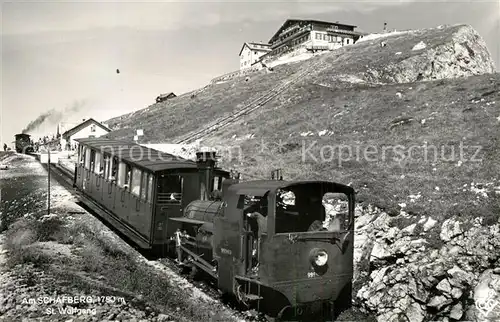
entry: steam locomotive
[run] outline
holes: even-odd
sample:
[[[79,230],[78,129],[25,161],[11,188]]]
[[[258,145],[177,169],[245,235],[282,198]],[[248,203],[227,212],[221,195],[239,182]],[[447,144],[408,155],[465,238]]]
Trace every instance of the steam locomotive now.
[[[23,133],[24,134],[16,134],[15,137],[15,148],[17,153],[29,153],[34,151],[32,142],[31,141],[31,136]]]
[[[159,249],[173,255],[180,265],[215,281],[222,293],[229,296],[245,307],[252,307],[278,318],[292,315],[317,314],[333,316],[351,305],[353,266],[353,241],[355,191],[350,187],[339,183],[323,181],[300,181],[264,180],[241,182],[228,172],[216,167],[216,156],[214,152],[198,152],[196,161],[188,160],[131,143],[99,138],[79,139],[79,161],[75,168],[74,186],[107,210],[105,219],[143,249]]]

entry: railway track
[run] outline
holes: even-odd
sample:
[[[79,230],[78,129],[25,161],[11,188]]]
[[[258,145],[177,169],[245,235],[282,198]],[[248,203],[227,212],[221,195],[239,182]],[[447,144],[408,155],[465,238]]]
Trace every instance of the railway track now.
[[[289,79],[272,89],[271,89],[263,95],[253,100],[244,107],[232,114],[221,118],[211,123],[207,126],[199,130],[190,133],[176,141],[175,144],[188,144],[225,127],[239,120],[242,116],[250,114],[264,105],[283,92],[292,85],[298,82],[313,72],[318,72],[324,60],[322,56],[314,63],[305,70],[295,74]]]
[[[214,284],[208,280],[201,280],[196,276],[192,276],[183,272],[182,268],[177,265],[172,258],[166,257],[158,257],[143,251],[128,238],[103,219],[103,213],[107,211],[96,202],[89,198],[73,187],[73,174],[70,170],[59,164],[56,165],[52,164],[50,168],[52,178],[62,185],[74,196],[79,200],[79,205],[98,219],[111,230],[146,259],[150,261],[153,261],[183,277],[196,287],[202,291],[215,301],[221,301],[221,295]],[[242,318],[246,317],[245,311],[231,303],[224,303],[240,314]],[[253,321],[259,321],[263,322],[270,321],[274,319],[260,316],[252,318]],[[43,164],[43,167],[48,170],[48,165]]]

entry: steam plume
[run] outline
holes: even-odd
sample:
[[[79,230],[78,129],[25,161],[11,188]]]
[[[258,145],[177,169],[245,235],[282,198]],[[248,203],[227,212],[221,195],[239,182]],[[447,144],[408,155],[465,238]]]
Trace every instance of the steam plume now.
[[[85,99],[80,101],[76,101],[62,111],[54,109],[48,111],[43,113],[34,120],[29,123],[23,130],[22,133],[26,133],[31,132],[43,125],[56,125],[59,123],[67,116],[71,117],[71,116],[80,111],[87,105]]]

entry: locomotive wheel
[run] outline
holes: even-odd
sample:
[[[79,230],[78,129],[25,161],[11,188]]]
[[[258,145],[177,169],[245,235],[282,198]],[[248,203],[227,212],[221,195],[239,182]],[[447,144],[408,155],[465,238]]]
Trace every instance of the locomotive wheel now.
[[[235,292],[238,302],[244,306],[246,308],[250,307],[249,306],[249,304],[246,300],[244,292],[242,290],[242,286],[241,284],[236,287],[236,292]]]
[[[288,306],[284,306],[279,312],[276,317],[272,317],[268,315],[265,315],[265,318],[270,322],[276,322],[285,321],[284,319],[285,313],[291,308]]]

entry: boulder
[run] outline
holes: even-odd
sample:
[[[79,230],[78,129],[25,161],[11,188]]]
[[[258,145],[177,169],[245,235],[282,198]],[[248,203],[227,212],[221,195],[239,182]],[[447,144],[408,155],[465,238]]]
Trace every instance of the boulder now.
[[[371,254],[370,261],[374,261],[384,259],[386,259],[392,256],[392,255],[389,249],[385,244],[381,242],[375,241],[373,247]]]
[[[455,287],[461,288],[470,284],[473,283],[474,277],[473,275],[467,272],[466,272],[457,266],[454,266],[454,267],[448,270],[447,273],[449,277],[448,281],[449,281],[450,285],[454,286]]]
[[[449,317],[455,320],[460,320],[463,315],[463,307],[461,303],[457,303],[452,307],[450,312]]]
[[[406,317],[407,317],[408,321],[416,322],[420,322],[424,321],[426,314],[425,310],[424,309],[420,304],[413,302],[408,308],[405,313]]]
[[[437,221],[430,217],[429,217],[427,221],[424,224],[423,228],[425,232],[429,231],[431,229],[436,225]]]
[[[442,280],[441,280],[436,287],[436,289],[437,289],[443,293],[444,293],[445,296],[447,296],[451,295],[452,289],[451,285],[450,284],[446,278]]]
[[[427,305],[428,306],[435,309],[440,310],[444,307],[452,303],[452,300],[445,297],[445,296],[440,295],[432,298]]]
[[[500,320],[500,276],[493,273],[493,270],[489,269],[482,273],[479,278],[479,281],[475,287],[473,295],[476,309],[476,315],[482,316],[487,321],[496,321]]]
[[[422,303],[425,303],[428,299],[428,293],[424,287],[421,282],[412,277],[410,277],[408,283],[408,291],[410,295],[411,296],[416,300]]]

